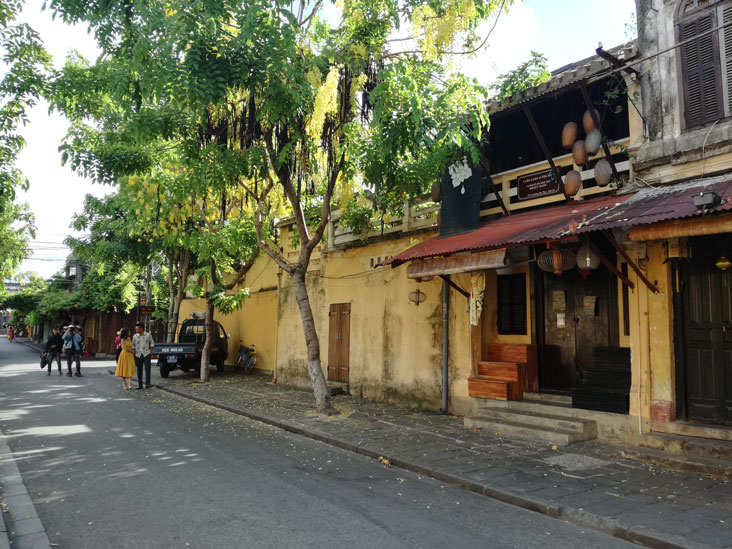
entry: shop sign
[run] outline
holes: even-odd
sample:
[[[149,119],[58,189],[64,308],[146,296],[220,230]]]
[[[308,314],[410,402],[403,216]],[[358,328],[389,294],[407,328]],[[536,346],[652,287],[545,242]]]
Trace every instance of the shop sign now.
[[[546,196],[557,194],[561,192],[561,181],[558,181],[553,171],[551,169],[524,175],[517,177],[517,199],[520,201],[534,199]]]

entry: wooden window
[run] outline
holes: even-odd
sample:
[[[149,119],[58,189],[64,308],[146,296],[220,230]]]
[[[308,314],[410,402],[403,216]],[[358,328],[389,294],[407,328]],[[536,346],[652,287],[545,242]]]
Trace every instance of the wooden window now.
[[[709,33],[716,25],[715,12],[706,12],[702,15],[679,24],[679,41],[684,41],[698,36],[700,37],[680,46],[680,53],[682,73],[682,82],[686,127],[693,127],[724,117],[721,71],[718,38],[714,33]]]
[[[525,273],[520,273],[511,275],[500,275],[497,277],[498,329],[498,333],[503,335],[516,334],[527,334],[526,295],[526,277]]]

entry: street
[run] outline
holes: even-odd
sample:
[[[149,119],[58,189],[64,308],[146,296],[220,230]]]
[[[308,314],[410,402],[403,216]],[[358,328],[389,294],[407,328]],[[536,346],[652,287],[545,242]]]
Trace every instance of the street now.
[[[0,339],[0,424],[51,542],[63,548],[131,547],[548,547],[613,547],[630,545],[622,541],[533,513],[359,456],[155,389],[122,391],[120,382],[109,374],[112,361],[82,362],[83,378],[70,378],[39,370],[37,355],[30,347]]]

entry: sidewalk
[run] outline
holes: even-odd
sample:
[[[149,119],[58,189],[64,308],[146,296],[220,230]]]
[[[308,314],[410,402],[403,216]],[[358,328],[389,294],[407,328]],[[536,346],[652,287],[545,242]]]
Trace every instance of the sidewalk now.
[[[321,418],[314,413],[312,393],[271,384],[268,376],[245,376],[238,373],[214,374],[209,385],[198,385],[193,377],[176,374],[158,383],[158,387],[168,392],[255,419],[286,430],[382,461],[386,459],[390,465],[433,477],[517,506],[611,534],[617,537],[652,547],[732,547],[732,484],[726,480],[685,473],[619,458],[621,448],[592,441],[564,447],[500,438],[492,433],[466,429],[460,418],[344,395],[333,397],[333,403],[341,415]]]

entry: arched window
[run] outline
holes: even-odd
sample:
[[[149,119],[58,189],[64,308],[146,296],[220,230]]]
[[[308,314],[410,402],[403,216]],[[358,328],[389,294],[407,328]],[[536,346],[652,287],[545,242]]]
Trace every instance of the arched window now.
[[[732,102],[730,98],[732,87],[732,0],[681,0],[676,15],[677,40],[682,44],[679,48],[681,75],[681,90],[683,99],[685,126],[689,128],[705,124],[732,115]]]

